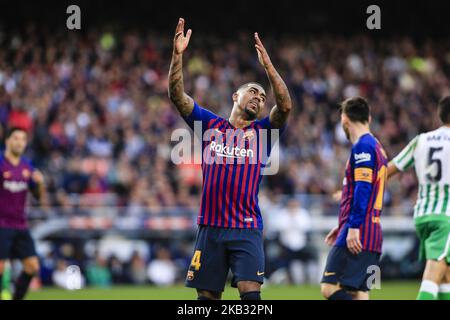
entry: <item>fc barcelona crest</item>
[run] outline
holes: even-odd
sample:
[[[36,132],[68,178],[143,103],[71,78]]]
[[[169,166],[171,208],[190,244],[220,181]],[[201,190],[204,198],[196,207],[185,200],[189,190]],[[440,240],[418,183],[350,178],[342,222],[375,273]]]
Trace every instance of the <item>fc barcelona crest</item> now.
[[[187,281],[192,281],[194,278],[194,271],[189,270],[187,274],[187,278],[186,276]]]
[[[252,140],[250,139],[254,138],[254,132],[252,131],[246,131],[244,134],[244,140]]]

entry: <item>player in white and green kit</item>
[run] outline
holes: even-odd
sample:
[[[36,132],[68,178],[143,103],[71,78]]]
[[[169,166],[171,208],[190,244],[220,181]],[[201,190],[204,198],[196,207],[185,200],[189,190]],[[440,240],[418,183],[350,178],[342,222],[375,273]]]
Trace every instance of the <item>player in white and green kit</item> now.
[[[416,299],[421,300],[439,299],[450,300],[450,167],[450,97],[446,97],[439,102],[438,112],[443,126],[436,130],[419,135],[415,138],[389,163],[388,172],[389,177],[400,171],[405,171],[414,166],[419,184],[419,188],[417,200],[414,210],[414,216],[417,234],[420,240],[420,258],[427,260],[420,291]]]

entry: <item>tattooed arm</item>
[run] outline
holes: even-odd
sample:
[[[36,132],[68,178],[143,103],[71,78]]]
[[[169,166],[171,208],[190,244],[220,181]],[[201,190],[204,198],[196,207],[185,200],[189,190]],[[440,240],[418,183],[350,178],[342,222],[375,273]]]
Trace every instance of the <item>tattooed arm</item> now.
[[[192,98],[184,92],[184,88],[182,68],[182,55],[188,45],[192,31],[190,28],[187,32],[185,37],[184,32],[184,19],[180,17],[176,30],[175,36],[173,42],[173,53],[169,73],[169,81],[168,96],[175,105],[182,116],[186,117],[190,115],[194,107],[194,102]]]
[[[273,65],[268,54],[261,41],[257,33],[255,33],[255,38],[256,42],[255,46],[257,51],[259,60],[261,64],[264,68],[268,77],[275,96],[276,104],[272,109],[270,115],[270,123],[273,128],[280,128],[284,126],[287,120],[287,118],[292,107],[292,104],[288,89],[285,83]]]

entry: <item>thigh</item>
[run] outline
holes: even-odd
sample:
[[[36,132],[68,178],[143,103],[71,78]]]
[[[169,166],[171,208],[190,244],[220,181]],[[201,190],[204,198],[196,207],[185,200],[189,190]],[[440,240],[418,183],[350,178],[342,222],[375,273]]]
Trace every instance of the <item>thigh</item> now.
[[[359,291],[366,292],[371,291],[367,283],[368,278],[373,274],[370,271],[369,267],[374,266],[379,266],[379,262],[380,254],[375,252],[364,251],[357,255],[352,254],[348,250],[346,267],[340,279],[340,282],[342,286],[350,291]]]
[[[328,255],[326,263],[324,272],[322,278],[321,283],[338,284],[340,281],[340,279],[343,274],[346,267],[348,253],[346,248],[333,246]]]
[[[427,260],[433,260],[438,261],[445,260],[447,264],[450,263],[450,222],[442,221],[444,222],[437,222],[429,223],[428,230],[429,228],[429,232],[424,240],[425,252],[425,256]]]
[[[193,255],[189,269],[187,273],[185,286],[204,291],[219,292],[223,293],[229,269],[225,248],[221,242],[220,237],[222,229],[205,226],[200,226],[198,230]]]
[[[11,250],[13,246],[15,230],[10,229],[0,228],[0,260],[6,260],[10,258],[11,258]]]
[[[232,286],[237,287],[238,282],[255,282],[261,284],[264,282],[265,266],[265,260],[263,244],[263,237],[262,230],[256,229],[229,229],[226,245],[230,267],[233,274]]]
[[[419,240],[419,260],[424,261],[427,259],[426,256],[426,245],[425,241],[428,237],[428,227],[427,229],[428,224],[426,223],[420,223],[422,224],[418,224],[415,226],[416,230],[416,234]]]
[[[11,251],[12,258],[16,258],[22,260],[32,257],[36,257],[37,255],[35,248],[34,241],[29,231],[30,230],[17,230],[15,234],[14,241]]]

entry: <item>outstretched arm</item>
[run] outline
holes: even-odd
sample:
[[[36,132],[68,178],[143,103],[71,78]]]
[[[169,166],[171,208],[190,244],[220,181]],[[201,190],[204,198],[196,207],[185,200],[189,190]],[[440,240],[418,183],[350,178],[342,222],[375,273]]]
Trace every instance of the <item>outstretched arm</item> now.
[[[182,116],[186,117],[190,115],[194,107],[194,102],[192,98],[184,92],[184,88],[182,68],[182,55],[188,45],[192,31],[190,28],[184,36],[184,19],[180,17],[176,30],[173,42],[173,51],[169,74],[169,81],[168,96],[175,105]]]
[[[279,128],[283,127],[287,120],[287,118],[292,107],[292,103],[287,86],[273,65],[268,54],[259,37],[257,33],[255,33],[255,40],[256,42],[255,47],[257,51],[259,60],[261,64],[264,68],[268,77],[269,81],[274,92],[276,104],[272,109],[270,115],[270,122],[273,128]]]
[[[419,136],[417,136],[412,140],[411,140],[407,146],[395,157],[389,162],[387,172],[387,178],[390,178],[398,173],[403,172],[407,170],[414,165],[415,161],[415,151],[417,147],[419,139]]]
[[[388,165],[387,173],[387,177],[388,179],[400,172],[400,171],[396,166],[393,161],[390,161]]]

